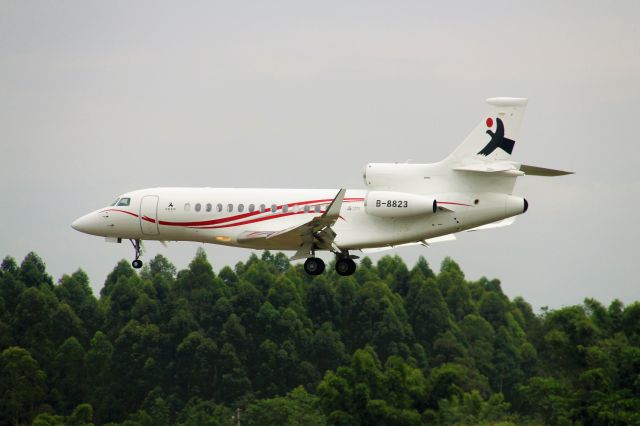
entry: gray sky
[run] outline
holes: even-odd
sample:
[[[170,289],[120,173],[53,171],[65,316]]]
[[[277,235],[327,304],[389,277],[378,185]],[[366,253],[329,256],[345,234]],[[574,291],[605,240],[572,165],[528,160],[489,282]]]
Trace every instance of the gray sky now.
[[[71,230],[72,219],[106,204],[125,191],[152,186],[363,188],[362,171],[367,162],[434,162],[453,150],[488,110],[484,98],[495,96],[521,96],[531,98],[513,158],[529,164],[577,171],[568,178],[520,178],[515,192],[529,199],[531,210],[508,228],[464,234],[455,242],[396,251],[411,266],[422,253],[436,270],[444,256],[455,258],[470,279],[498,277],[509,297],[521,295],[535,306],[560,307],[594,297],[606,303],[617,297],[627,303],[640,299],[640,285],[634,265],[638,257],[640,193],[638,127],[640,84],[640,4],[636,2],[377,2],[373,1],[263,2],[37,2],[0,0],[0,256],[12,255],[19,261],[32,249],[42,256],[55,279],[80,267],[88,271],[96,293],[119,258],[132,258],[133,249]],[[192,259],[199,243],[174,243],[168,248],[148,241],[146,260],[160,251],[182,269]],[[251,251],[207,245],[205,249],[215,269],[247,258]]]

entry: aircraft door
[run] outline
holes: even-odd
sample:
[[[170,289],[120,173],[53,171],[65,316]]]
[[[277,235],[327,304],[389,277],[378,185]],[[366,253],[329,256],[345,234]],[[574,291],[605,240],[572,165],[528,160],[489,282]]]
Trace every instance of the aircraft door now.
[[[157,212],[159,197],[155,195],[145,196],[141,199],[140,209],[140,224],[142,233],[146,235],[159,235],[159,230],[157,216]]]

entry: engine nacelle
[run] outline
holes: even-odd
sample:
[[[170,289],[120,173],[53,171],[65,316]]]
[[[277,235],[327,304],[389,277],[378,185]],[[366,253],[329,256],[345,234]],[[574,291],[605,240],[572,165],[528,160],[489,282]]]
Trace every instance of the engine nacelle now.
[[[431,214],[435,213],[437,209],[437,204],[435,199],[409,193],[390,191],[368,191],[364,204],[366,213],[379,217],[392,218],[397,218]]]
[[[363,176],[366,186],[373,190],[384,190],[388,189],[411,182],[423,182],[425,168],[425,164],[393,163],[369,163],[365,168]]]

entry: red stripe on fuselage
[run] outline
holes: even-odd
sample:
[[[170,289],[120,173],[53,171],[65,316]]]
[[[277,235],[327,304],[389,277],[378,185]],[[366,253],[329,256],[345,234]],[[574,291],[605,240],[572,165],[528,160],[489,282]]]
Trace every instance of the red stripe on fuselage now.
[[[253,212],[244,213],[237,215],[229,216],[224,218],[208,220],[204,221],[184,222],[162,221],[159,222],[160,225],[173,226],[183,226],[194,227],[209,225],[214,225],[233,221],[249,217],[258,215],[264,213],[271,209],[269,208],[264,212],[258,210]],[[311,200],[307,201],[285,204],[288,206],[292,206],[330,201],[332,200],[323,199],[319,200]],[[284,205],[277,205],[277,209],[281,209]]]
[[[454,205],[464,206],[468,206],[471,207],[472,205],[460,203],[452,202],[448,202],[436,201],[437,204]]]
[[[135,217],[139,217],[137,214],[123,210],[117,209],[107,209],[100,211],[100,213],[104,212],[108,212],[111,211],[124,213]]]
[[[302,214],[305,212],[289,212],[285,213],[275,214],[271,214],[268,216],[262,217],[240,222],[233,223],[214,226],[192,227],[194,229],[215,229],[231,227],[243,225],[262,221],[284,217],[298,214]]]
[[[303,212],[305,211],[295,212],[291,212],[276,214],[271,213],[269,207],[265,212],[257,211],[240,214],[223,218],[203,221],[187,222],[158,221],[159,225],[170,226],[183,226],[193,228],[207,229],[222,228],[268,220],[268,219],[289,216],[295,214],[312,213],[316,213],[315,211]],[[301,205],[309,205],[313,207],[312,204],[325,203],[333,201],[333,199],[319,199],[290,203],[276,206],[279,210],[285,205],[291,207]],[[217,226],[205,226],[208,225],[217,225],[265,213],[270,215],[264,217],[236,223]],[[112,211],[124,213],[136,217],[140,217],[137,214],[123,210],[117,209],[107,209],[100,212]],[[343,202],[356,202],[363,201],[365,198],[345,198]],[[144,215],[141,219],[156,224],[155,220]],[[319,212],[324,214],[324,211]]]

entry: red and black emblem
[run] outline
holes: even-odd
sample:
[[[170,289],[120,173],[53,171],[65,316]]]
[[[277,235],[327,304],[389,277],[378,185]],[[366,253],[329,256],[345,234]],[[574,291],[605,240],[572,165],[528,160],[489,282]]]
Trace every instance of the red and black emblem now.
[[[496,129],[495,133],[490,129],[485,132],[492,137],[487,145],[476,154],[487,156],[491,154],[495,149],[499,148],[510,154],[512,153],[515,141],[504,137],[504,124],[500,118],[496,118]],[[490,128],[493,127],[493,120],[490,116],[486,121],[486,125]]]

